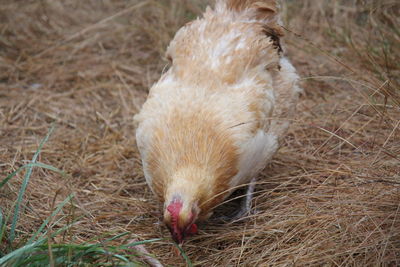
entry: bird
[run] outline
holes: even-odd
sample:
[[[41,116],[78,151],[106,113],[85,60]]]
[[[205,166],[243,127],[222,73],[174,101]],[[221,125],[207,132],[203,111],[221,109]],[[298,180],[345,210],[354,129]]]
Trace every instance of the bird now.
[[[257,175],[263,170],[282,144],[284,137],[293,118],[301,90],[298,84],[299,77],[294,67],[286,56],[282,39],[285,31],[281,25],[279,1],[273,0],[216,0],[214,7],[207,7],[202,16],[186,24],[178,30],[166,50],[166,57],[170,62],[170,67],[150,89],[147,99],[134,117],[136,125],[136,141],[142,161],[143,172],[147,183],[154,194],[163,205],[163,221],[171,233],[173,239],[178,245],[198,231],[197,224],[207,221],[213,213],[214,209],[229,197],[239,186],[249,186],[244,207],[245,211],[239,210],[236,214],[247,214],[249,207]]]

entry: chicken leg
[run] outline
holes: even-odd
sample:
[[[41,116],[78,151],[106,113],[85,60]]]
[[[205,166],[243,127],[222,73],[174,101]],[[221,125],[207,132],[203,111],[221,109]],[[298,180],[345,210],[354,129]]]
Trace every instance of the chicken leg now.
[[[255,187],[256,183],[256,178],[252,178],[247,188],[246,194],[242,201],[241,200],[240,208],[238,211],[231,216],[224,216],[220,217],[221,220],[225,222],[232,222],[241,220],[245,218],[251,211],[251,204],[253,197]]]

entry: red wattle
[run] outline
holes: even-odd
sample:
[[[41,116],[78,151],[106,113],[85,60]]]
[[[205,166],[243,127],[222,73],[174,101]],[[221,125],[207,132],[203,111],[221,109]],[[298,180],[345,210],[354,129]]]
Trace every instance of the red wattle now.
[[[192,235],[197,233],[198,229],[198,228],[196,224],[192,224],[189,230],[189,233]]]

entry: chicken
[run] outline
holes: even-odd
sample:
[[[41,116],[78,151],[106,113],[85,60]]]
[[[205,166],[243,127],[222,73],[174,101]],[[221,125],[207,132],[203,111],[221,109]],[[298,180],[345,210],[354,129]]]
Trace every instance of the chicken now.
[[[292,118],[300,90],[297,84],[298,77],[293,66],[283,55],[281,40],[284,32],[279,25],[278,2],[270,0],[217,0],[214,9],[208,7],[202,17],[187,24],[178,31],[167,49],[166,55],[171,62],[171,67],[150,90],[148,97],[141,110],[135,117],[137,125],[136,138],[142,161],[145,178],[152,191],[164,204],[164,221],[170,231],[175,242],[182,243],[185,238],[197,232],[196,222],[208,219],[212,214],[215,207],[222,202],[238,187],[249,183],[265,166],[278,149]]]

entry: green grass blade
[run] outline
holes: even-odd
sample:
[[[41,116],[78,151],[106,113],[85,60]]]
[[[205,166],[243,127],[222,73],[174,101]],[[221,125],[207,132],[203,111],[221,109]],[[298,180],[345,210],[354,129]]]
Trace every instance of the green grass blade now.
[[[0,243],[2,242],[6,228],[6,225],[9,219],[11,213],[8,213],[8,214],[4,220],[4,216],[3,219],[3,223],[1,228],[0,229]]]
[[[1,207],[0,208],[0,230],[2,228],[3,224],[3,215]],[[1,238],[0,240],[1,242]]]
[[[59,173],[63,176],[65,176],[65,173],[59,169],[50,165],[45,164],[40,162],[36,162],[34,163],[30,163],[22,166],[15,171],[10,174],[4,179],[0,183],[0,188],[5,185],[8,181],[18,173],[24,169],[26,168],[37,167],[38,167],[51,170],[55,172]]]
[[[106,239],[105,242],[109,242],[122,237],[127,235],[131,233],[129,232],[126,232],[122,233],[113,237]]]
[[[28,167],[27,171],[26,173],[20,190],[18,196],[14,212],[11,226],[9,239],[10,243],[14,241],[15,235],[15,231],[17,223],[19,216],[19,212],[21,203],[31,175],[32,173],[32,167]],[[32,159],[31,163],[35,163],[41,151],[43,146],[48,140],[50,136],[54,129],[54,124],[49,130],[46,136],[41,142],[39,146]]]
[[[129,260],[125,257],[121,255],[117,254],[113,254],[112,256],[125,262],[125,263],[129,263]]]
[[[186,263],[188,267],[192,267],[193,265],[190,260],[189,258],[181,247],[182,246],[180,246],[174,242],[173,243],[179,250],[182,256],[186,262]]]
[[[17,263],[23,259],[25,258],[25,254],[33,252],[36,248],[41,246],[45,242],[48,240],[48,236],[46,236],[32,243],[24,245],[24,246],[17,249],[8,254],[1,258],[0,259],[0,266],[2,266],[8,261],[14,259]],[[51,237],[54,237],[65,231],[72,226],[79,223],[75,221],[59,229],[52,234]],[[47,253],[47,248],[45,252]]]
[[[87,245],[96,240],[99,240],[106,237],[106,236],[110,236],[112,234],[116,234],[113,232],[109,232],[107,233],[103,233],[97,236],[95,236],[82,243],[82,245]],[[126,232],[123,234],[127,233],[127,234],[130,232]],[[105,240],[108,241],[108,240],[109,239]]]
[[[44,228],[49,222],[51,218],[52,218],[60,212],[61,210],[74,196],[73,194],[70,194],[65,200],[58,204],[56,208],[51,214],[51,215],[46,218],[46,219],[39,228],[31,237],[28,241],[27,244],[29,244],[33,242],[34,240],[41,232]]]
[[[48,254],[42,253],[41,254],[39,250],[38,253],[39,254],[33,253],[28,256],[23,258],[19,261],[15,262],[13,262],[13,265],[17,267],[22,266],[20,267],[27,266],[49,266],[49,259]]]
[[[0,243],[1,243],[5,228],[5,227],[6,221],[5,223],[4,218],[1,207],[0,208]]]
[[[80,252],[75,254],[72,258],[74,261],[78,261],[80,259],[87,257],[93,257],[96,255],[101,254],[109,256],[112,256],[111,253],[107,253],[104,249],[99,246],[99,244],[95,244],[97,245],[93,245],[78,249],[80,250]]]
[[[29,253],[31,251],[46,240],[42,239],[28,245],[26,245],[17,249],[6,255],[1,258],[0,259],[0,266],[2,266],[8,261],[13,258],[18,259],[22,257],[25,253]]]
[[[0,184],[0,188],[1,188],[13,177],[19,172],[25,168],[25,165],[21,167],[15,171],[10,174],[4,179],[2,181]]]
[[[165,239],[161,238],[157,238],[155,239],[151,239],[142,241],[138,241],[134,242],[121,246],[121,248],[128,249],[131,247],[144,244],[160,241]]]
[[[77,220],[73,222],[65,226],[64,226],[53,233],[52,234],[51,236],[52,238],[65,231],[76,224],[78,224],[78,220],[79,220],[84,216],[82,216],[75,219]],[[46,239],[47,241],[47,238]]]

